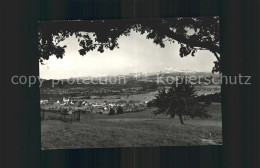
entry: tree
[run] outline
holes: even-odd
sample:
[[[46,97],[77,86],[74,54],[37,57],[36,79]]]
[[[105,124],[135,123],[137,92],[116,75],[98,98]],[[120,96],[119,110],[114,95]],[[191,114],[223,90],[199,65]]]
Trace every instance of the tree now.
[[[153,107],[154,105],[154,101],[156,100],[152,100],[148,102],[147,103],[147,107]]]
[[[110,108],[110,110],[108,114],[109,115],[115,115],[115,112],[113,108]]]
[[[164,87],[161,91],[160,89],[158,95],[156,95],[155,104],[156,107],[158,107],[158,110],[153,112],[155,115],[163,114],[167,116],[170,116],[170,118],[174,118],[176,115],[179,117],[181,124],[184,124],[183,120],[183,116],[188,116],[192,118],[196,117],[197,116],[202,118],[206,118],[211,116],[207,113],[206,105],[202,104],[201,104],[197,101],[195,91],[193,86],[188,82],[187,78],[183,76],[179,78],[173,83],[171,87],[167,92],[165,88]]]
[[[221,101],[221,93],[212,93],[214,94],[210,94],[197,96],[197,100],[201,102],[205,102],[209,101],[212,102],[216,102],[220,103]]]
[[[210,99],[206,99],[204,103],[204,104],[208,106],[212,104],[211,100]]]
[[[152,39],[155,44],[163,48],[165,47],[165,42],[167,41],[171,43],[178,42],[180,45],[179,53],[181,57],[188,56],[188,55],[195,56],[195,53],[199,50],[210,50],[216,58],[215,65],[212,70],[212,72],[220,72],[220,54],[219,41],[220,43],[219,34],[219,17],[208,17],[192,18],[184,17],[182,18],[147,19],[125,20],[106,20],[84,21],[71,21],[49,22],[39,22],[39,34],[38,32],[39,40],[39,60],[42,64],[44,59],[49,59],[50,55],[54,55],[58,58],[63,58],[66,46],[60,46],[60,43],[70,36],[75,35],[81,48],[78,53],[83,56],[89,52],[95,50],[102,53],[107,49],[114,50],[115,48],[119,48],[118,40],[120,36],[129,36],[131,31],[139,32],[140,34],[145,35],[147,39]]]
[[[122,107],[120,106],[118,106],[117,110],[117,114],[123,114],[124,112]]]

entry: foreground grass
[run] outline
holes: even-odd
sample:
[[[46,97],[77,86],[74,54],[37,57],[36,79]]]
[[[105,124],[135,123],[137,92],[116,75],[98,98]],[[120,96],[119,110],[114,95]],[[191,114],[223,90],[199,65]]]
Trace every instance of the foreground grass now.
[[[93,120],[87,119],[83,116],[80,122],[67,123],[57,120],[44,120],[41,124],[42,135],[41,133],[42,149],[87,148],[114,147],[163,146],[188,145],[205,145],[222,144],[222,137],[221,114],[220,104],[214,104],[210,106],[210,111],[213,117],[212,118],[203,120],[198,118],[193,119],[186,118],[184,121],[186,125],[181,125],[178,118],[170,119],[164,116],[153,116],[150,112],[155,109],[147,109],[144,111],[136,113],[132,113],[110,116],[95,114]]]

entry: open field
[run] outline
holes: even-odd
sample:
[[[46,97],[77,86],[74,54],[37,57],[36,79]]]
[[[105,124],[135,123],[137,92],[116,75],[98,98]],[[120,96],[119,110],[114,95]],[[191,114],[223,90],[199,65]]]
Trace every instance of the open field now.
[[[186,118],[184,121],[185,125],[181,125],[178,118],[171,119],[165,116],[154,116],[151,112],[156,109],[152,108],[148,108],[140,112],[122,114],[109,116],[100,114],[93,114],[93,119],[88,119],[82,114],[81,121],[69,123],[58,120],[59,114],[46,113],[46,115],[52,116],[41,122],[41,137],[42,149],[58,149],[81,148],[119,147],[158,146],[168,146],[191,145],[215,145],[222,144],[222,127],[221,104],[217,103],[213,103],[209,108],[212,118],[206,119],[195,118],[195,119]]]

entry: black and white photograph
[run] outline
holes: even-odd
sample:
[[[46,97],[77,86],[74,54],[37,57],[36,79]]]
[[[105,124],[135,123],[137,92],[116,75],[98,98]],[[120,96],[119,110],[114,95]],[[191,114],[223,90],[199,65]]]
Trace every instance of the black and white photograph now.
[[[40,97],[41,135],[41,150],[57,149],[100,148],[174,146],[189,146],[222,145],[221,77],[221,65],[219,27],[219,17],[214,16],[210,17],[188,17],[148,19],[83,20],[66,20],[38,21],[39,75]]]
[[[1,50],[0,55],[1,87],[0,115],[1,145],[0,168],[151,168],[260,168],[260,163],[260,112],[260,70],[260,37],[260,1],[196,0],[189,1],[177,0],[70,0],[25,1],[13,0],[1,2]]]

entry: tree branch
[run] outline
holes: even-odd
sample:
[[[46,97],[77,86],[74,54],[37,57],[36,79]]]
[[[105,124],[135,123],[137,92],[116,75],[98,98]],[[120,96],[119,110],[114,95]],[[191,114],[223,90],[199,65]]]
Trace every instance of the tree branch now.
[[[179,42],[184,44],[189,45],[193,47],[198,47],[205,48],[214,53],[218,53],[218,54],[220,53],[219,46],[215,45],[209,44],[209,42],[200,42],[200,41],[187,38],[186,38],[183,36],[177,34],[173,32],[168,28],[167,28],[163,31],[165,31],[165,35],[170,38],[174,39]]]

